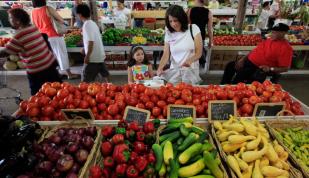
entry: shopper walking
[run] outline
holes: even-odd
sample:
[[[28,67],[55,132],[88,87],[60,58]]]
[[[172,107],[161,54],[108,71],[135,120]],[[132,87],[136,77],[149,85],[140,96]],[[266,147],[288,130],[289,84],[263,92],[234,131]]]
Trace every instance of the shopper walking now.
[[[81,4],[79,5],[78,5],[76,10],[77,14],[82,21],[83,21],[82,34],[83,35],[84,51],[85,55],[84,60],[84,65],[82,73],[82,81],[87,82],[94,82],[97,75],[100,74],[103,78],[105,82],[108,82],[107,77],[108,79],[109,73],[104,63],[105,58],[106,58],[103,45],[101,38],[101,34],[99,28],[95,22],[90,19],[90,8],[85,4]]]
[[[139,80],[147,80],[152,79],[153,75],[153,72],[152,65],[148,60],[145,55],[145,53],[144,49],[140,46],[134,46],[136,47],[132,47],[130,54],[130,58],[128,62],[128,82],[129,84],[137,82]]]
[[[76,9],[78,5],[82,4],[82,0],[74,0],[74,5],[72,9],[72,14],[71,23],[71,27],[75,27],[81,29],[83,25],[83,23],[79,17],[76,12]]]
[[[72,74],[70,70],[69,63],[68,54],[66,46],[64,41],[64,37],[60,34],[57,33],[52,24],[52,20],[54,19],[58,21],[59,22],[64,24],[64,21],[58,13],[52,8],[48,6],[46,6],[46,1],[44,0],[32,0],[33,6],[34,8],[31,13],[32,19],[33,24],[38,28],[41,33],[44,33],[48,35],[49,39],[48,39],[52,48],[54,54],[57,58],[60,69],[67,72],[66,73],[69,79],[73,79],[78,77],[78,75]]]
[[[36,27],[30,24],[30,18],[26,11],[22,9],[16,8],[18,9],[12,9],[8,11],[9,15],[9,20],[12,28],[16,29],[16,32],[12,38],[0,52],[0,57],[4,57],[10,55],[19,55],[26,66],[27,72],[27,76],[29,83],[31,91],[31,95],[35,95],[41,87],[45,82],[61,82],[58,71],[56,70],[57,64],[55,57],[49,49],[42,35]]]
[[[238,61],[235,61],[228,63],[225,69],[221,84],[229,84],[231,83],[236,84],[240,82],[249,83],[256,81],[263,82],[267,76],[272,76],[272,82],[277,83],[281,72],[287,72],[291,64],[293,52],[293,50],[288,41],[284,37],[289,29],[288,25],[281,23],[277,23],[272,29],[271,38],[265,40],[257,45],[257,47],[246,56]]]
[[[165,19],[166,26],[165,33],[165,40],[163,55],[160,62],[157,72],[159,76],[161,75],[168,81],[172,83],[187,82],[185,83],[198,84],[201,80],[199,76],[199,60],[202,55],[202,38],[200,30],[198,26],[194,24],[190,25],[188,23],[188,19],[187,15],[181,6],[176,5],[172,5],[167,9]],[[171,63],[170,70],[164,71],[163,70],[170,58]]]
[[[206,60],[206,51],[204,47],[204,43],[206,38],[206,25],[207,27],[208,36],[209,38],[208,47],[211,48],[213,44],[213,25],[212,14],[208,9],[204,7],[204,0],[195,0],[194,7],[189,9],[188,11],[189,21],[190,24],[194,24],[198,26],[201,32],[201,34],[203,42],[203,48],[202,56],[199,60],[200,65],[203,67],[205,66]]]

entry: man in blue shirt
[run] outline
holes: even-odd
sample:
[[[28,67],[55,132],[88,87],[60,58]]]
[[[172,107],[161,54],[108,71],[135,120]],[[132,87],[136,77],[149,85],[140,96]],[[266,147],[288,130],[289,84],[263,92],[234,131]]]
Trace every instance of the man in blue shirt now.
[[[72,9],[72,13],[71,26],[79,28],[82,28],[83,24],[83,23],[80,19],[76,12],[76,9],[79,4],[82,4],[82,0],[75,0],[74,7]]]

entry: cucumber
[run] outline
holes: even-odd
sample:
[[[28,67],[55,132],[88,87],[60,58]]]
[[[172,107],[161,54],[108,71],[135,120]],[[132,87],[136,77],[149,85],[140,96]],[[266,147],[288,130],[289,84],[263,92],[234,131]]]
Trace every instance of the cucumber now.
[[[202,172],[202,173],[207,175],[211,175],[211,171],[208,169],[204,169]]]
[[[189,134],[189,129],[187,128],[186,127],[183,123],[180,127],[180,133],[185,137],[187,137]]]
[[[162,135],[159,137],[159,141],[160,143],[168,139],[169,138],[174,136],[180,134],[179,131],[175,131],[167,134]]]
[[[190,158],[189,161],[185,164],[187,165],[191,164],[195,162],[201,158],[203,157],[199,154],[195,156]]]
[[[163,135],[171,133],[175,131],[179,131],[178,130],[180,125],[182,124],[178,124],[179,126],[177,127],[166,127],[160,132],[160,136]]]
[[[179,146],[183,143],[184,139],[184,137],[179,137],[177,140],[177,145]]]
[[[161,169],[163,161],[163,154],[162,147],[158,144],[153,144],[152,146],[152,150],[153,150],[156,157],[155,170],[158,171]]]
[[[163,163],[159,171],[159,176],[163,177],[164,176],[165,176],[167,170],[166,169],[166,165]]]
[[[188,135],[188,136],[178,148],[179,151],[183,151],[184,150],[197,141],[196,134],[192,132]]]
[[[198,142],[203,143],[209,138],[209,136],[207,132],[205,130],[200,136],[199,140],[198,141]]]
[[[188,177],[191,178],[216,178],[214,176],[208,175],[195,175],[197,176]]]
[[[192,145],[183,152],[180,154],[179,158],[179,162],[182,164],[186,164],[190,159],[191,158],[199,154],[201,149],[202,149],[202,144],[200,143],[196,143]]]

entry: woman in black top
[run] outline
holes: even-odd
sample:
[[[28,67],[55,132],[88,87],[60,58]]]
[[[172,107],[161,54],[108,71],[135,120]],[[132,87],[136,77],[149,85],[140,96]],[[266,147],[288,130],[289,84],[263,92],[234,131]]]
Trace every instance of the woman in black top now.
[[[195,0],[194,7],[188,10],[188,15],[190,24],[196,24],[200,29],[203,42],[203,44],[206,37],[206,26],[207,24],[207,28],[209,40],[208,47],[211,48],[213,44],[213,24],[212,15],[209,9],[205,8],[204,5],[204,0]],[[204,47],[203,50],[202,56],[199,61],[201,66],[203,66],[204,68],[206,61],[206,51]]]
[[[204,6],[204,0],[195,0],[195,2],[194,7],[193,7],[188,11],[189,21],[191,24],[195,24],[199,27],[201,31],[202,39],[205,40],[206,36],[206,26],[207,24],[207,28],[209,40],[209,47],[211,47],[213,43],[213,26],[212,15],[210,11],[206,8]]]

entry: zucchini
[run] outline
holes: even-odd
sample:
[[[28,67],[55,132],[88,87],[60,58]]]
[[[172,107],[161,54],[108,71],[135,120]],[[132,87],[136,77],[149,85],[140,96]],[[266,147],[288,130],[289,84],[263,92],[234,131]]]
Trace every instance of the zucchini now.
[[[197,141],[196,134],[192,132],[188,135],[188,136],[178,148],[179,151],[183,151],[184,150]]]
[[[163,161],[163,154],[162,147],[158,144],[153,144],[152,147],[152,149],[156,157],[155,170],[158,171],[161,169]]]
[[[169,138],[175,136],[173,135],[178,135],[179,133],[179,131],[175,131],[167,134],[162,135],[159,137],[159,141],[160,143],[168,139]]]
[[[207,132],[205,130],[200,136],[198,142],[203,143],[209,138],[209,136]]]
[[[199,135],[202,135],[205,131],[201,128],[193,125],[191,129],[193,132]]]
[[[190,159],[191,158],[199,154],[201,149],[202,149],[202,144],[200,143],[196,143],[192,145],[183,152],[182,152],[179,157],[179,161],[182,165],[183,164],[187,163]]]
[[[201,158],[202,158],[201,154],[199,154],[195,156],[190,158],[188,162],[185,164],[187,165],[191,164],[195,162]]]
[[[164,146],[163,151],[163,158],[166,165],[169,165],[169,159],[173,159],[174,157],[172,143],[169,141],[168,140]]]
[[[213,176],[214,175],[217,178],[223,178],[223,173],[221,169],[220,170],[219,165],[218,163],[208,151],[204,151],[203,155],[204,159],[204,162],[205,164],[211,172]]]
[[[173,123],[182,123],[187,122],[192,124],[193,122],[193,118],[191,117],[186,117],[188,118],[176,119],[170,119],[168,122],[168,124]]]
[[[166,169],[166,165],[163,163],[159,171],[159,176],[163,177],[164,176],[165,176],[167,170]]]
[[[163,135],[171,133],[175,131],[178,131],[179,127],[181,124],[177,127],[166,127],[160,132],[160,136]]]
[[[169,163],[171,168],[170,167],[169,178],[178,178],[178,170],[175,160],[171,159],[169,159]]]
[[[189,134],[189,129],[184,126],[186,125],[182,124],[180,127],[180,133],[185,137],[187,137]]]
[[[198,173],[202,171],[205,167],[204,159],[202,158],[200,159],[194,163],[190,165],[183,167],[181,167],[178,171],[178,175],[181,177],[189,177],[197,175]]]
[[[164,146],[167,141],[173,142],[179,138],[180,134],[180,132],[178,131],[174,133],[173,131],[173,134],[172,134],[165,140],[161,143],[161,146]]]
[[[179,146],[183,143],[184,139],[184,137],[179,137],[177,140],[177,145]]]
[[[211,171],[208,169],[204,169],[202,172],[202,173],[207,175],[211,175]]]

